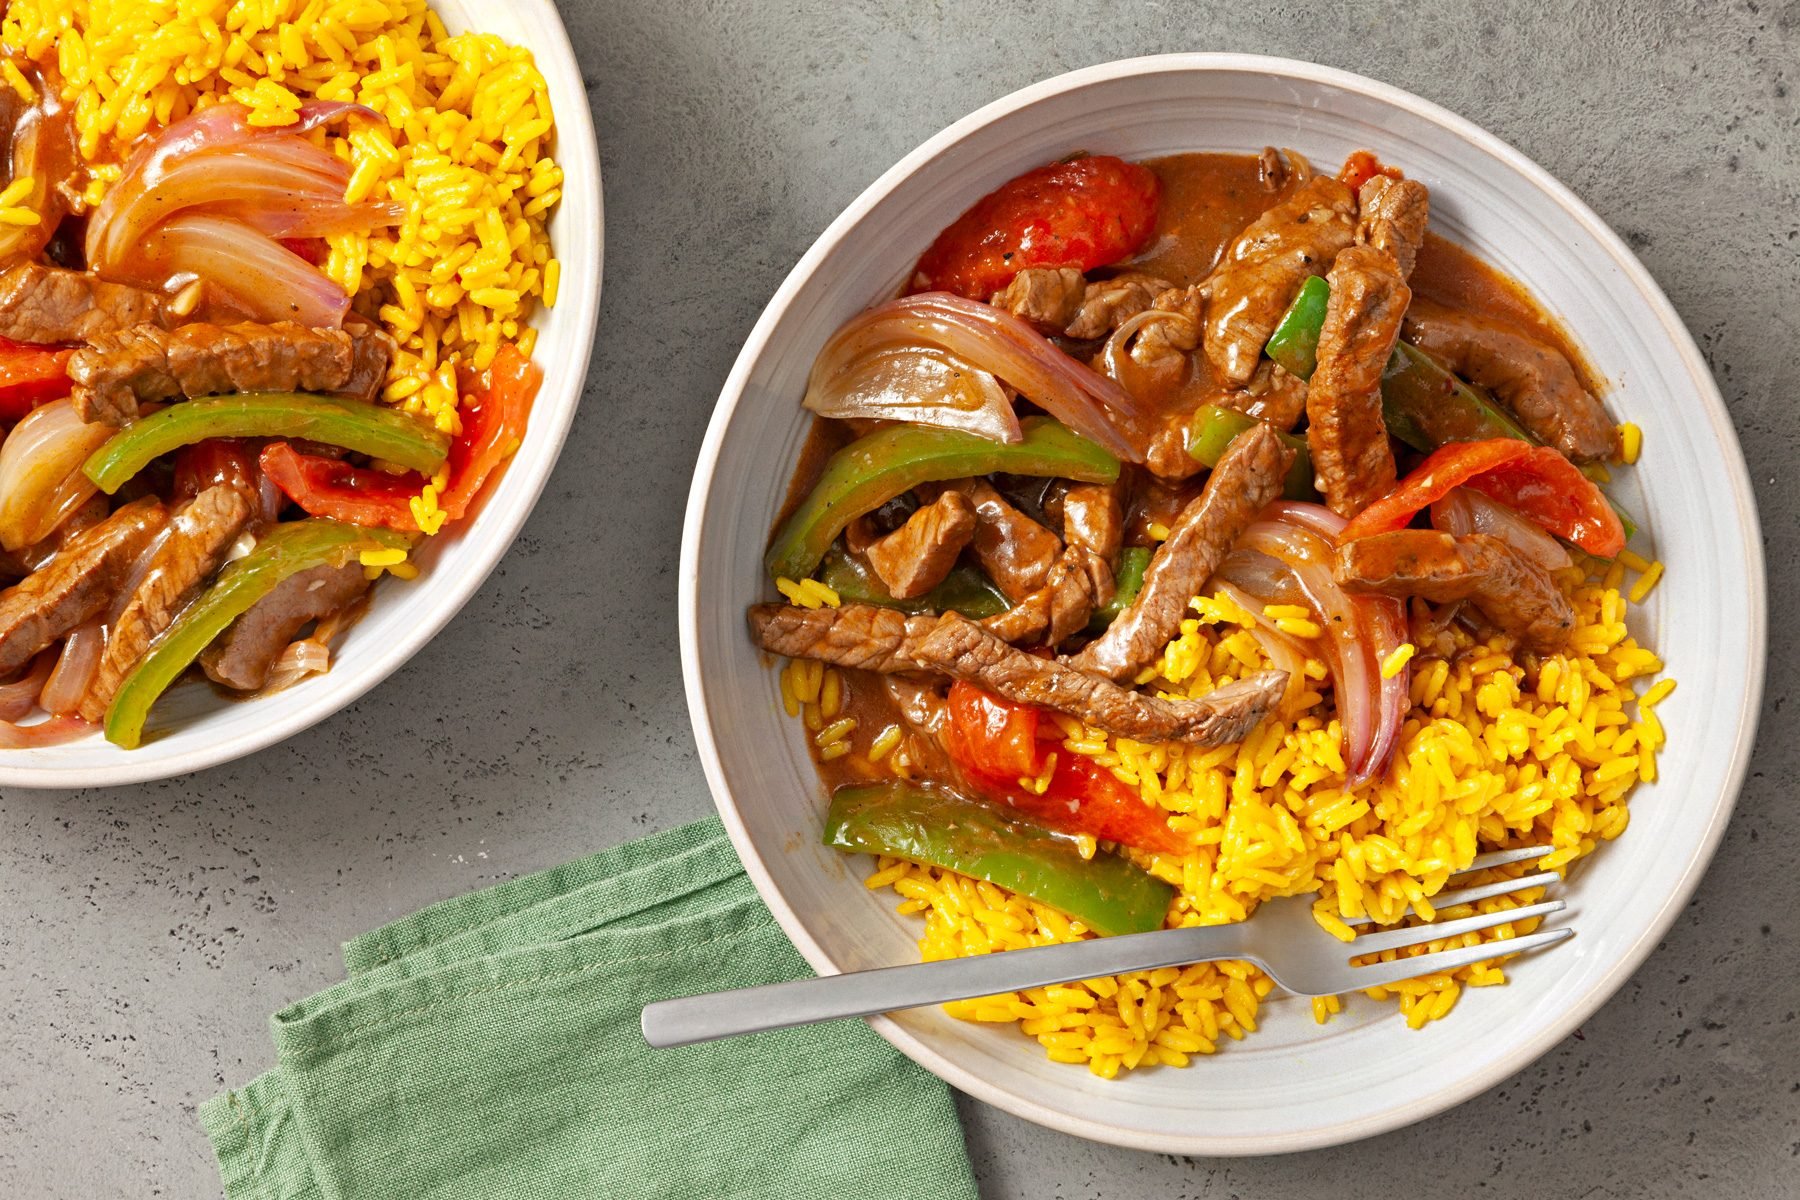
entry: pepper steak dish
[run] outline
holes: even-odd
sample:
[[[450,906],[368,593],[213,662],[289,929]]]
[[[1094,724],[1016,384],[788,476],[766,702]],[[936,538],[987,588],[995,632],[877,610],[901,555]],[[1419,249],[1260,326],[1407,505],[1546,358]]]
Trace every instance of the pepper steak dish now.
[[[230,696],[262,695],[329,668],[333,639],[359,615],[379,577],[416,578],[413,550],[467,515],[520,442],[539,380],[530,318],[537,303],[554,304],[559,270],[544,228],[562,185],[546,88],[527,51],[483,33],[452,36],[423,4],[365,4],[352,19],[287,2],[221,14],[112,0],[14,0],[0,29],[0,584],[0,747],[41,746],[94,732],[127,749],[139,745],[151,705],[190,672]]]
[[[927,959],[1181,925],[1242,921],[1267,897],[1313,893],[1319,923],[1348,941],[1353,921],[1427,920],[1532,903],[1541,889],[1439,910],[1431,901],[1484,850],[1551,844],[1538,866],[1560,869],[1625,829],[1630,790],[1654,776],[1665,682],[1636,691],[1662,664],[1624,625],[1662,571],[1626,546],[1635,529],[1599,486],[1639,452],[1636,427],[1614,424],[1577,349],[1523,287],[1428,229],[1429,190],[1363,150],[1332,174],[1273,147],[1257,155],[1189,154],[1138,163],[1081,154],[1021,175],[973,205],[924,250],[905,293],[851,319],[819,352],[803,403],[816,417],[765,558],[783,600],[750,608],[751,637],[779,657],[782,701],[802,721],[831,802],[822,822],[826,844],[877,856],[869,881],[925,917],[921,949]],[[1108,1076],[1149,1064],[1179,1065],[1253,1029],[1270,981],[1248,963],[1217,962],[951,1004],[966,1019],[1016,1023],[1051,1055]],[[1449,1011],[1464,987],[1504,982],[1496,960],[1387,989],[1414,1028]],[[1499,942],[1533,928],[1523,919],[1465,938]],[[1313,1002],[1322,1023],[1341,1003]]]

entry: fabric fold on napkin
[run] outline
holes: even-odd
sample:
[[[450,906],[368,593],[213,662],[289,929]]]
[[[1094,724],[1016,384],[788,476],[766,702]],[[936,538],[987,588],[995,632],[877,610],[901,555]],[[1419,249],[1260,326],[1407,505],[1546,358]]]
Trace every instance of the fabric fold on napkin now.
[[[345,945],[346,981],[278,1012],[270,1021],[278,1067],[200,1109],[230,1200],[574,1200],[643,1197],[797,1200],[870,1196],[951,1200],[976,1194],[950,1092],[859,1022],[840,1022],[672,1050],[652,1051],[639,1035],[638,1014],[647,1000],[789,979],[810,973],[746,879],[720,823],[712,818],[437,905]]]

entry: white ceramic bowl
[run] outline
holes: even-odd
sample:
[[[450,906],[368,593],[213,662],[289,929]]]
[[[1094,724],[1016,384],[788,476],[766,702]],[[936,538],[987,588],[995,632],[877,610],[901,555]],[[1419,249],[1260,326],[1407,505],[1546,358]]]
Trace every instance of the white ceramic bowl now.
[[[557,305],[534,318],[540,332],[534,358],[546,372],[522,445],[471,521],[433,540],[417,559],[424,569],[416,582],[388,581],[376,589],[368,614],[341,639],[331,670],[270,697],[241,702],[225,701],[203,684],[189,683],[173,688],[154,710],[146,742],[137,750],[123,751],[96,736],[48,748],[0,751],[0,786],[83,787],[141,782],[195,771],[252,753],[307,728],[356,700],[411,657],[454,616],[492,571],[523,525],[554,466],[580,398],[598,313],[602,256],[602,202],[598,150],[581,74],[553,0],[518,0],[502,5],[472,0],[433,0],[450,31],[481,30],[530,48],[546,81],[557,122],[556,156],[565,173],[564,195],[548,226],[553,246],[563,265]]]
[[[1344,72],[1274,58],[1196,54],[1122,61],[1064,75],[999,100],[934,137],[872,185],[814,244],[762,315],[726,384],[701,452],[687,514],[679,600],[685,679],[698,744],[715,800],[753,880],[798,949],[820,973],[913,962],[916,919],[896,916],[891,894],[863,889],[860,864],[817,845],[822,799],[797,723],[783,716],[775,678],[745,634],[745,605],[770,597],[759,556],[807,426],[799,402],[815,351],[840,322],[893,290],[935,233],[978,197],[1019,172],[1078,149],[1136,158],[1193,150],[1253,152],[1267,143],[1295,147],[1323,164],[1365,145],[1432,188],[1434,227],[1522,281],[1563,321],[1611,387],[1609,405],[1644,429],[1642,469],[1624,473],[1621,498],[1642,517],[1669,574],[1641,615],[1641,631],[1682,685],[1659,711],[1671,732],[1658,783],[1635,794],[1630,831],[1586,862],[1565,891],[1576,939],[1510,967],[1510,986],[1467,992],[1452,1017],[1412,1033],[1390,1006],[1355,997],[1328,1027],[1316,1027],[1304,1002],[1272,1000],[1261,1031],[1184,1070],[1158,1069],[1103,1083],[1081,1068],[1054,1064],[1013,1028],[960,1023],[931,1008],[873,1022],[883,1037],[956,1087],[1025,1118],[1081,1136],[1150,1150],[1211,1155],[1288,1151],[1353,1140],[1424,1118],[1506,1078],[1563,1038],[1620,986],[1678,914],[1717,845],[1745,770],[1763,681],[1765,606],[1759,531],[1743,460],[1713,379],[1664,295],[1625,246],[1577,197],[1517,152],[1465,120],[1399,90]]]

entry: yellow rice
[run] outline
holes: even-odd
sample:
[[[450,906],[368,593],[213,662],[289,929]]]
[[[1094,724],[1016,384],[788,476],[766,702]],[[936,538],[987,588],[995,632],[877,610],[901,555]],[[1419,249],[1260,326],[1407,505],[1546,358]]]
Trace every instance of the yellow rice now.
[[[351,168],[346,200],[397,202],[405,213],[396,226],[330,238],[325,271],[353,296],[356,310],[378,319],[401,343],[382,395],[387,402],[430,418],[446,433],[459,429],[456,363],[484,369],[503,342],[515,342],[529,356],[537,333],[527,324],[539,301],[552,304],[560,273],[544,226],[560,195],[564,175],[552,156],[553,118],[546,85],[529,52],[484,32],[451,36],[422,0],[13,0],[0,27],[5,46],[59,72],[65,101],[73,105],[79,148],[93,175],[86,202],[98,204],[137,137],[214,103],[230,99],[248,107],[253,125],[288,126],[305,100],[353,101],[374,109],[388,124],[340,126],[308,135],[333,149]],[[434,533],[444,519],[435,504],[441,481],[413,505],[421,528]],[[29,84],[0,71],[15,90]]]
[[[1664,731],[1653,709],[1675,686],[1665,679],[1638,697],[1637,683],[1662,671],[1661,661],[1628,633],[1620,566],[1597,580],[1575,568],[1562,574],[1578,619],[1569,651],[1540,660],[1522,654],[1502,635],[1481,638],[1455,625],[1434,643],[1411,647],[1411,706],[1394,768],[1385,779],[1347,791],[1336,718],[1320,717],[1325,664],[1309,661],[1296,713],[1268,720],[1243,743],[1211,750],[1132,742],[1059,716],[1064,737],[1056,752],[1091,756],[1161,809],[1193,848],[1180,856],[1128,854],[1178,890],[1169,926],[1243,921],[1267,898],[1318,893],[1313,910],[1322,927],[1348,941],[1351,917],[1399,921],[1410,905],[1419,918],[1444,920],[1532,904],[1541,889],[1437,911],[1429,900],[1482,850],[1545,843],[1556,849],[1537,864],[1460,878],[1459,885],[1541,869],[1562,870],[1628,826],[1627,796],[1637,783],[1652,778]],[[1152,1064],[1180,1066],[1254,1030],[1271,981],[1248,963],[1227,962],[1145,972],[950,1004],[947,1011],[966,1020],[1015,1024],[1057,1061],[1084,1064],[1102,1078]],[[932,960],[1088,937],[1082,923],[1026,898],[946,870],[881,857],[866,885],[896,892],[901,913],[922,914],[921,957]],[[1152,690],[1166,697],[1196,697],[1268,664],[1250,631],[1257,617],[1222,595],[1202,598],[1152,672]],[[1536,927],[1524,920],[1407,953],[1494,942],[1497,959],[1368,993],[1394,1002],[1413,1029],[1449,1013],[1465,988],[1503,984],[1503,943]],[[822,664],[795,660],[780,675],[784,702],[816,732],[821,728]],[[849,731],[835,741],[866,757],[850,764],[869,776],[909,774],[904,741],[890,729],[879,731],[881,754]],[[1336,997],[1313,1001],[1314,1018],[1323,1022],[1342,1009]],[[1294,619],[1284,611],[1263,614],[1271,622]]]

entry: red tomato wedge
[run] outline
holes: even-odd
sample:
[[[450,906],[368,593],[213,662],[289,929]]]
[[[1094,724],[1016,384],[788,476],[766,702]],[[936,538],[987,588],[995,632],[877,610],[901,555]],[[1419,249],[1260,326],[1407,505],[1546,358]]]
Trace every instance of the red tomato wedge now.
[[[1404,178],[1399,170],[1383,165],[1375,155],[1366,150],[1356,150],[1348,157],[1339,175],[1339,179],[1353,191],[1358,191],[1364,183],[1376,175],[1384,174],[1396,179]]]
[[[506,343],[497,353],[484,381],[471,376],[459,411],[462,427],[447,452],[448,483],[437,500],[448,521],[463,520],[485,483],[519,447],[542,373],[517,347]],[[417,472],[391,473],[353,466],[333,458],[302,453],[283,441],[265,446],[260,459],[263,471],[286,495],[310,515],[409,532],[420,528],[410,506],[428,481]]]
[[[1452,443],[1438,449],[1383,497],[1352,519],[1339,536],[1341,542],[1404,528],[1416,514],[1460,486],[1468,486],[1524,514],[1542,527],[1600,558],[1614,558],[1625,546],[1624,526],[1599,489],[1557,450],[1506,438],[1471,442]]]
[[[277,487],[311,516],[328,518],[368,527],[382,527],[402,531],[415,531],[419,528],[410,509],[410,503],[427,481],[415,471],[396,474],[353,466],[335,458],[301,453],[285,442],[272,442],[264,448],[259,459],[262,470]]]
[[[1020,175],[978,201],[938,236],[916,265],[911,292],[942,290],[986,302],[1026,267],[1092,269],[1120,261],[1141,250],[1155,231],[1161,183],[1150,169],[1110,156],[1092,156],[1051,164]]]
[[[991,799],[1000,800],[1032,822],[1060,832],[1087,835],[1153,852],[1181,853],[1187,848],[1168,827],[1161,810],[1146,802],[1137,791],[1083,755],[1047,749],[1039,739],[1040,711],[999,697],[961,680],[951,686],[945,744],[951,759],[971,784]],[[1042,795],[1023,785],[1020,780],[1039,780],[1049,766],[1050,779]]]
[[[43,403],[69,395],[72,385],[66,368],[73,349],[20,343],[0,338],[0,422],[15,422]]]

